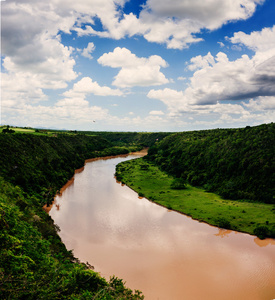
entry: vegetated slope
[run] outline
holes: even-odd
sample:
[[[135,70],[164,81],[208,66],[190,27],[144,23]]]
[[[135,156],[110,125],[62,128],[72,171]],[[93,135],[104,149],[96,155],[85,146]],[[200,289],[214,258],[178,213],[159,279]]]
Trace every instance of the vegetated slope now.
[[[137,144],[141,145],[145,147],[149,147],[151,146],[156,142],[161,140],[172,133],[166,132],[83,132],[86,134],[92,134],[98,136],[100,136],[117,145],[123,146],[124,145]]]
[[[261,202],[270,203],[274,203],[275,175],[275,124],[271,123],[253,127],[248,127],[240,129],[222,129],[199,131],[177,133],[169,136],[164,139],[150,148],[148,154],[147,158],[155,163],[163,170],[176,177],[180,177],[187,180],[191,184],[195,186],[203,186],[206,190],[216,192],[225,198],[232,199],[244,199]]]
[[[100,137],[80,135],[66,135],[60,134],[54,137],[41,136],[30,134],[2,134],[0,136],[1,153],[0,158],[0,175],[13,184],[21,187],[27,194],[35,195],[40,198],[43,196],[45,201],[51,201],[57,190],[61,188],[74,174],[74,170],[83,166],[85,159],[101,156],[112,155],[127,153],[131,150],[139,149],[140,147],[127,148],[125,147],[113,147],[109,141]]]
[[[111,143],[102,138],[98,137],[59,135],[55,137],[37,136],[30,134],[8,134],[0,133],[1,152],[0,161],[0,285],[0,299],[143,299],[139,292],[135,293],[124,287],[122,280],[114,277],[108,282],[102,278],[87,265],[79,263],[73,256],[72,252],[67,250],[57,234],[58,228],[54,225],[52,219],[41,209],[44,203],[52,200],[52,197],[73,174],[75,169],[83,166],[85,158],[129,152],[126,148],[111,147]]]

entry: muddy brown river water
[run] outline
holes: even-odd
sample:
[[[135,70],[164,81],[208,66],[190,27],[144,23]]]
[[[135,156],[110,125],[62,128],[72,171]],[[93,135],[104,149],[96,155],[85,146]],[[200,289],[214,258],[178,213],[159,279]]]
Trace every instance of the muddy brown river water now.
[[[194,220],[184,215],[168,210],[153,203],[144,198],[140,199],[133,190],[116,182],[114,177],[115,165],[122,161],[138,157],[138,154],[129,156],[87,162],[84,168],[75,174],[74,179],[69,182],[63,190],[61,195],[56,196],[55,202],[49,213],[61,230],[60,235],[67,248],[73,251],[74,255],[84,262],[89,262],[104,277],[108,279],[114,274],[125,281],[128,288],[141,290],[144,294],[146,300],[268,300],[275,299],[275,240],[267,239],[262,241],[251,235],[220,229]]]

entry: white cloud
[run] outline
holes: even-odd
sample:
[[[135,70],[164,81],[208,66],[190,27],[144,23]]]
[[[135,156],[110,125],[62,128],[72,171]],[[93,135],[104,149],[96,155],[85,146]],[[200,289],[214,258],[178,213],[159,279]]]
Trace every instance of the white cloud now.
[[[269,29],[264,29],[259,32],[254,32],[249,35],[241,33],[235,34],[233,38],[229,40],[239,45],[246,46],[256,51],[254,56],[243,55],[238,59],[230,61],[227,55],[220,51],[215,57],[210,53],[204,56],[198,56],[191,59],[188,68],[190,70],[195,71],[190,80],[189,86],[183,91],[177,91],[172,89],[152,90],[147,94],[148,97],[160,100],[165,104],[170,112],[170,116],[179,117],[188,112],[191,116],[195,115],[212,116],[213,124],[219,124],[223,122],[233,123],[238,121],[241,124],[247,122],[256,123],[274,121],[275,113],[275,47],[274,43],[275,35],[274,27]],[[223,100],[234,101],[230,103],[224,103]],[[215,117],[217,121],[213,121]]]
[[[201,26],[212,30],[217,28],[230,21],[237,20],[244,20],[252,16],[256,8],[256,5],[265,2],[262,0],[237,0],[233,1],[215,0],[210,1],[192,0],[173,0],[169,1],[163,0],[148,0],[146,4],[146,9],[156,16],[161,17],[166,17],[191,20],[195,21],[201,24]]]
[[[237,42],[257,50],[254,56],[250,59],[247,55],[243,55],[234,61],[230,61],[225,53],[219,52],[214,58],[209,52],[205,57],[198,56],[191,59],[189,67],[190,70],[197,70],[190,80],[190,85],[184,92],[187,103],[200,104],[213,104],[223,100],[241,100],[253,98],[261,96],[271,96],[275,94],[275,44],[271,41],[275,40],[275,29],[269,30],[265,29],[261,32],[254,32],[249,36],[239,33],[232,38],[232,42]],[[256,41],[262,45],[257,47],[255,36],[262,37]]]
[[[88,128],[94,121],[99,122],[107,120],[111,118],[107,110],[97,106],[90,106],[87,100],[81,99],[63,99],[58,101],[56,105],[52,106],[34,105],[22,103],[16,107],[6,108],[3,114],[3,122],[6,123],[6,114],[9,114],[9,124],[15,124],[23,126],[29,126],[36,127],[41,126],[49,128],[49,126],[59,128],[75,129],[77,127],[84,127]]]
[[[198,115],[203,116],[205,120],[197,121],[195,123],[202,125],[217,124],[236,124],[241,125],[249,122],[258,124],[262,122],[274,122],[275,112],[275,32],[274,28],[266,28],[259,32],[254,32],[249,35],[240,32],[236,34],[229,40],[236,45],[246,46],[255,51],[255,55],[250,58],[248,55],[243,55],[238,59],[230,61],[227,55],[220,51],[215,57],[210,53],[204,56],[193,57],[188,66],[189,70],[195,71],[190,80],[189,86],[183,91],[177,91],[172,89],[152,90],[147,94],[148,97],[160,100],[165,104],[170,112],[170,116],[176,118],[181,118],[187,113],[192,116],[196,121]],[[224,103],[223,100],[232,100],[236,102]],[[206,120],[207,116],[212,119]]]
[[[204,56],[201,56],[201,55],[191,58],[190,62],[192,63],[190,65],[189,63],[188,69],[192,71],[197,70],[195,69],[200,69],[210,67],[208,66],[213,66],[215,63],[214,57],[212,56],[210,52],[208,52],[208,54]]]
[[[42,2],[33,4],[26,1],[19,3],[12,1],[2,3],[2,21],[2,45],[3,65],[6,73],[2,83],[4,101],[8,99],[18,102],[24,101],[27,103],[33,101],[45,100],[47,98],[42,89],[56,89],[65,88],[68,82],[76,78],[77,74],[73,69],[76,61],[71,56],[73,48],[64,46],[60,41],[60,37],[58,34],[59,27],[66,31],[75,23],[71,15],[63,18],[55,13],[52,9],[50,3]]]
[[[73,98],[73,97],[77,98],[82,95],[86,96],[88,94],[93,94],[99,96],[122,96],[123,92],[118,89],[112,89],[106,86],[101,86],[95,81],[94,81],[89,77],[84,77],[76,83],[74,85],[72,89],[63,93],[64,96]]]
[[[121,9],[126,1],[121,1],[120,6],[115,6],[112,1],[104,0],[101,7],[98,6],[98,1],[93,1],[94,6],[87,10],[84,9],[88,2],[83,0],[73,6],[75,10],[84,12],[89,11],[91,16],[90,25],[86,25],[84,29],[80,27],[81,19],[74,29],[80,35],[94,35],[116,39],[120,39],[127,36],[141,35],[150,42],[162,43],[166,44],[168,48],[177,49],[187,48],[190,44],[199,42],[203,40],[194,35],[204,29],[214,30],[231,21],[244,20],[252,16],[258,4],[262,4],[265,0],[236,0],[232,1],[216,0],[208,1],[192,0],[148,0],[140,13],[139,18],[133,14],[123,14]],[[92,17],[96,15],[101,21],[104,29],[101,31],[96,31],[93,27],[93,21]]]
[[[263,52],[268,51],[275,48],[275,25],[271,28],[265,28],[260,31],[255,31],[249,34],[243,33],[245,32],[240,32],[234,33],[233,37],[228,39],[229,40],[233,43],[243,45],[251,49],[256,52],[257,51]]]
[[[259,97],[256,99],[250,99],[248,103],[243,102],[243,105],[252,111],[257,112],[268,110],[273,110],[275,114],[275,96],[270,96],[272,97]]]
[[[93,58],[91,54],[95,49],[95,47],[94,43],[90,42],[91,43],[88,43],[87,47],[83,49],[82,54],[82,56],[87,58],[91,59]]]
[[[168,65],[160,56],[154,55],[147,58],[139,58],[129,50],[125,48],[116,47],[113,52],[105,53],[98,59],[98,63],[102,64],[104,66],[108,66],[114,68],[120,68],[119,73],[115,77],[115,79],[112,84],[123,88],[127,87],[140,86],[146,86],[161,85],[170,82],[160,70],[161,67],[167,67]]]
[[[185,106],[184,97],[184,95],[182,91],[178,91],[168,88],[166,88],[162,90],[153,90],[155,89],[150,90],[148,94],[147,95],[148,98],[153,99],[157,99],[163,102],[171,112],[175,112],[179,110],[179,108],[181,108]]]
[[[189,120],[192,115],[197,117],[200,116],[204,116],[208,117],[212,116],[212,121],[217,118],[223,116],[222,118],[224,121],[227,115],[227,120],[233,116],[239,119],[250,115],[250,113],[243,105],[237,104],[229,104],[217,102],[216,104],[206,105],[196,105],[188,103],[187,99],[183,92],[170,89],[166,89],[160,90],[151,90],[147,95],[148,98],[158,99],[165,104],[170,112],[169,116],[173,118],[181,117],[182,114],[188,113],[189,117],[188,118]],[[151,114],[156,114],[159,112],[154,112]],[[193,117],[191,118],[193,121]]]
[[[155,111],[151,111],[150,110],[149,115],[154,115],[155,116],[160,115],[164,115],[164,112],[162,111],[157,111],[153,110]]]

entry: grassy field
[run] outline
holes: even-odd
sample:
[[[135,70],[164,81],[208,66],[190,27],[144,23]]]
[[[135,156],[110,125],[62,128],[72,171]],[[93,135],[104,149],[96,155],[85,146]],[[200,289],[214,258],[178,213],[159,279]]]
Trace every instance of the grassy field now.
[[[157,166],[151,164],[141,158],[124,162],[118,165],[116,174],[117,179],[125,183],[134,190],[138,192],[140,196],[146,197],[148,199],[168,208],[188,215],[197,220],[203,221],[216,226],[257,235],[261,238],[268,237],[275,237],[275,205],[251,202],[226,200],[215,194],[206,192],[203,189],[187,185],[185,189],[176,190],[171,188],[174,178],[159,170]]]
[[[14,133],[25,133],[37,135],[42,135],[53,136],[59,133],[74,134],[75,134],[75,132],[65,131],[54,130],[46,129],[25,128],[20,127],[16,127],[10,126],[9,129],[14,131]],[[0,134],[3,130],[4,129],[8,127],[6,126],[0,126]]]

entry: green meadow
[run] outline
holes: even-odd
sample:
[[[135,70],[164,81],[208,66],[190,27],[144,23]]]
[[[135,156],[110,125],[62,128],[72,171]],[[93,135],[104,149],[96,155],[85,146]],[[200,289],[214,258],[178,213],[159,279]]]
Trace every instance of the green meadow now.
[[[177,211],[192,217],[194,219],[219,227],[257,235],[261,238],[268,237],[275,237],[275,205],[254,202],[250,202],[243,200],[229,200],[221,198],[219,195],[207,192],[204,189],[185,184],[184,188],[178,189],[172,188],[175,181],[173,177],[160,170],[157,166],[147,161],[143,158],[122,162],[117,166],[116,175],[118,180],[126,184],[138,193],[140,197],[144,197],[169,209]]]

